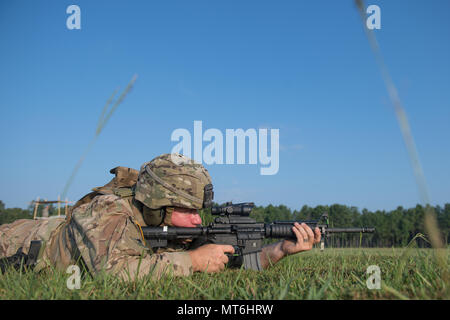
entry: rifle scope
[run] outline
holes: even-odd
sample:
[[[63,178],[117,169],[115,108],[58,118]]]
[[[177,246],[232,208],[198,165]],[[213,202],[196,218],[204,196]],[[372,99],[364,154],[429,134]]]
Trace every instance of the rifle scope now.
[[[251,202],[233,204],[230,202],[228,202],[223,205],[219,206],[215,206],[211,208],[211,213],[214,215],[233,215],[248,216],[253,208],[255,203]]]

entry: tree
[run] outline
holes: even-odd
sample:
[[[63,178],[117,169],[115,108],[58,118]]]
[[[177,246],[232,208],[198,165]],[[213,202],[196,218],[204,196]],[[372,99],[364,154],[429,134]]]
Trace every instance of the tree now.
[[[5,207],[4,203],[0,200],[0,225],[3,224],[11,223],[18,219],[28,219],[32,218],[32,215],[30,211],[19,208],[5,208]]]

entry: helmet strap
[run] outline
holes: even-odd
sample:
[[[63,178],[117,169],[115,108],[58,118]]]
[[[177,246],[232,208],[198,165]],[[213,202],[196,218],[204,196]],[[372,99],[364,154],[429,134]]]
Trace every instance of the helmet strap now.
[[[159,226],[164,222],[166,214],[166,207],[162,207],[160,210],[161,222],[156,226]]]

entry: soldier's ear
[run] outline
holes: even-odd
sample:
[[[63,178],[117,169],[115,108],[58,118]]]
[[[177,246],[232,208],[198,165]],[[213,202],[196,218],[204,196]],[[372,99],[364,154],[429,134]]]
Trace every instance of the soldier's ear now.
[[[142,215],[143,213],[143,218],[146,224],[150,226],[160,226],[164,223],[169,226],[171,225],[171,214],[173,210],[171,212],[169,208],[167,211],[165,207],[158,209],[151,209],[144,205],[143,204]]]

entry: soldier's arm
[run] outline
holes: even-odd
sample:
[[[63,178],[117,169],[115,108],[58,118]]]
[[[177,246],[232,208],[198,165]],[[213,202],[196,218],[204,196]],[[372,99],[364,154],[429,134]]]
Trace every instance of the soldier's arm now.
[[[71,227],[77,251],[91,272],[96,273],[103,271],[117,275],[126,280],[131,280],[149,274],[156,279],[165,274],[172,274],[176,276],[189,275],[193,272],[191,259],[188,252],[171,252],[156,254],[152,254],[145,245],[138,226],[132,217],[132,213],[125,201],[113,195],[103,195],[95,198],[91,203],[81,206],[74,211],[72,216]]]
[[[293,254],[304,251],[311,250],[314,244],[320,242],[321,237],[320,230],[317,228],[315,228],[314,233],[309,226],[304,223],[300,224],[299,223],[295,223],[292,229],[296,235],[297,239],[296,241],[290,240],[285,240],[266,246],[262,248],[261,256],[261,266],[265,269],[287,256]]]

